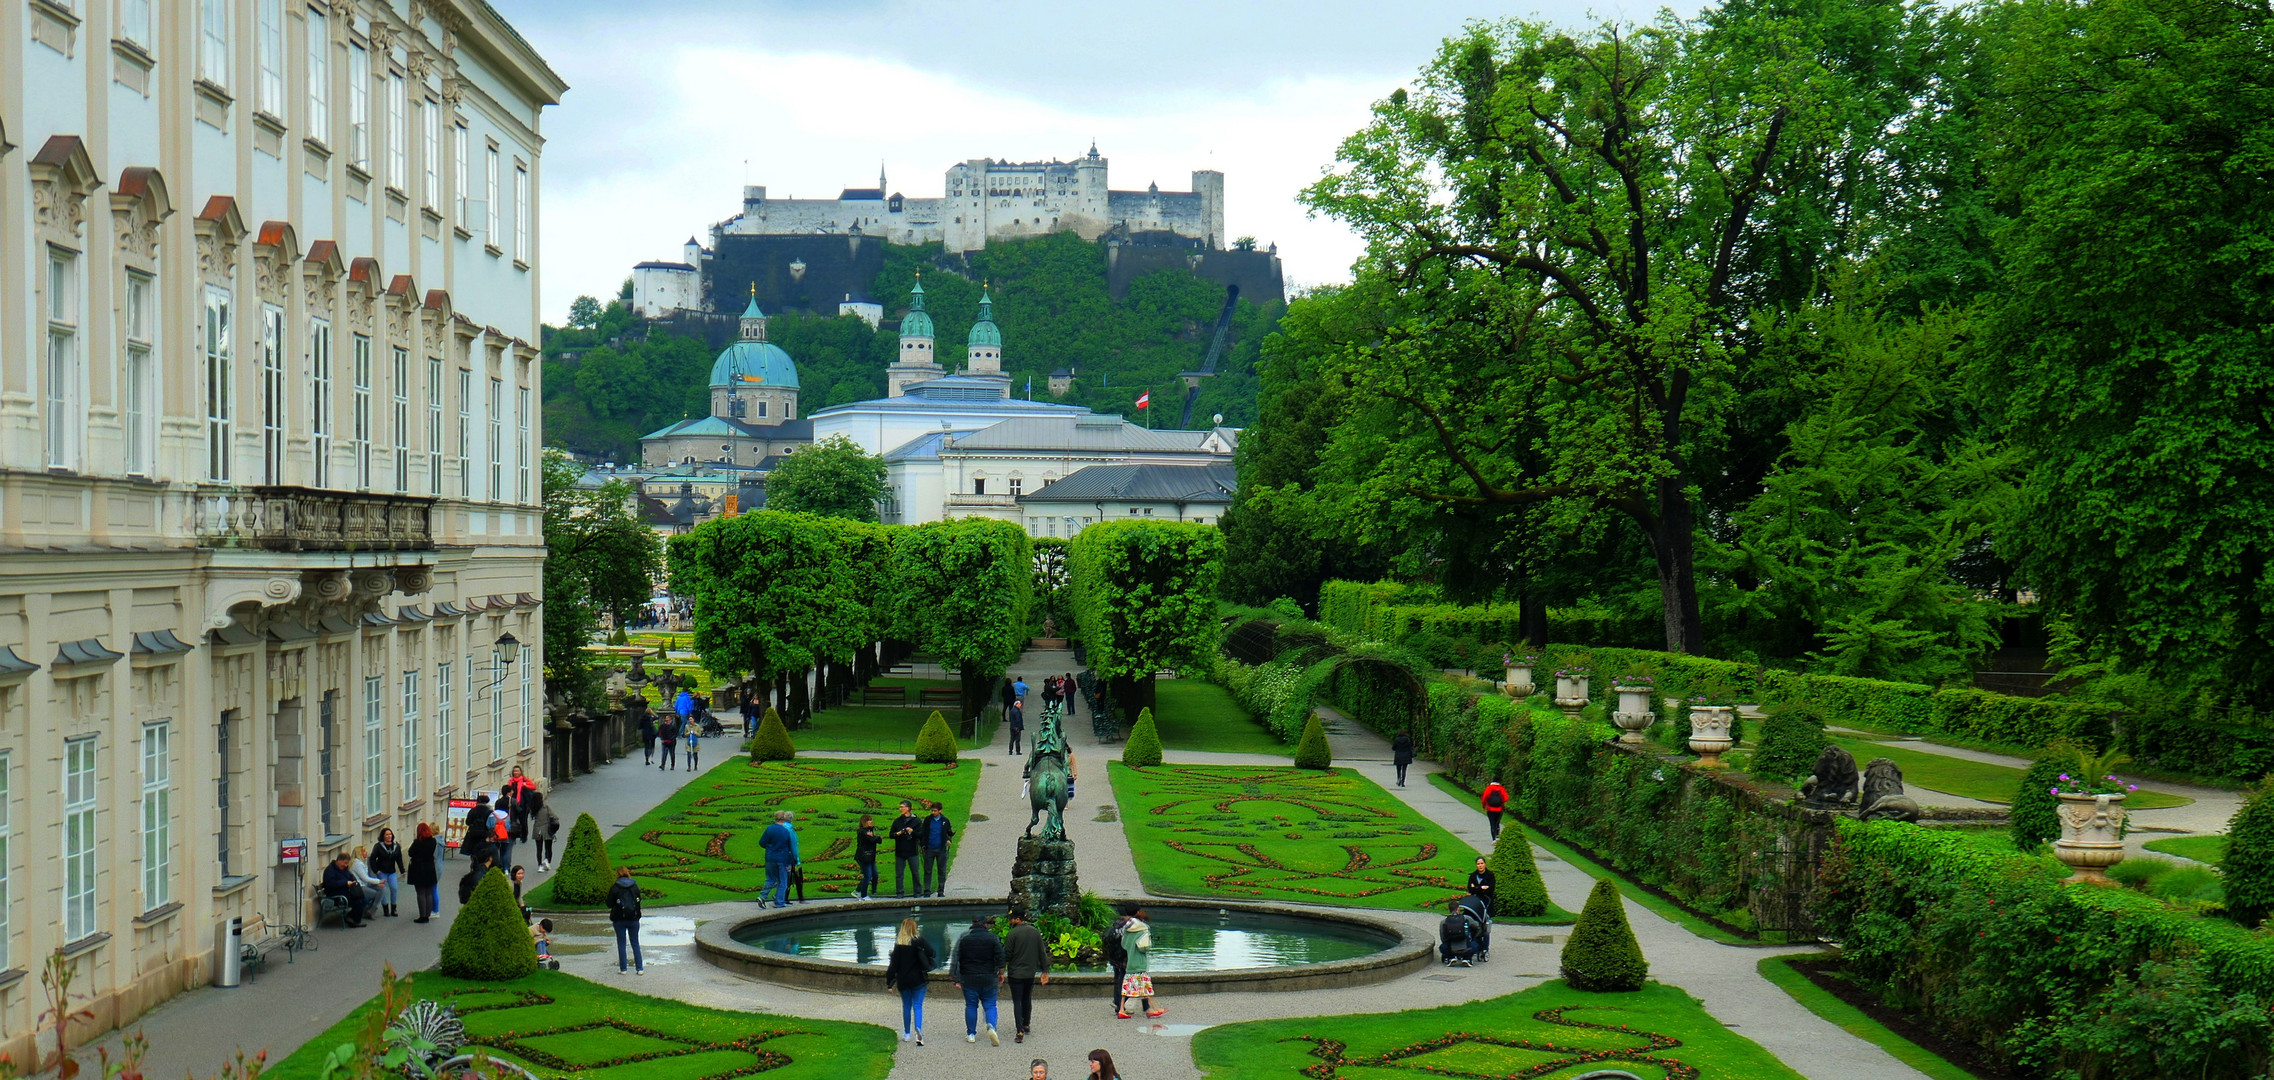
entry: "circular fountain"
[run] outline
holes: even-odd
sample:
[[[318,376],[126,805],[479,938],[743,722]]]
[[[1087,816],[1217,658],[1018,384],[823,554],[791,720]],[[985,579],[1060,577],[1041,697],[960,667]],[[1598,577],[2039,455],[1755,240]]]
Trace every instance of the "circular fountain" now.
[[[1435,943],[1427,932],[1359,913],[1300,911],[1278,906],[1167,899],[1144,899],[1155,941],[1152,976],[1164,993],[1323,989],[1387,981],[1431,964]],[[1003,913],[1006,899],[976,899],[917,904],[878,901],[825,902],[753,913],[747,918],[714,920],[697,929],[697,955],[726,969],[777,983],[836,991],[871,991],[879,988],[900,920],[914,916],[939,953],[943,967],[932,974],[934,983],[952,982],[946,968],[954,944],[975,918]],[[1109,994],[1112,972],[1102,967],[1053,970],[1049,985],[1036,987],[1037,997],[1070,997]]]

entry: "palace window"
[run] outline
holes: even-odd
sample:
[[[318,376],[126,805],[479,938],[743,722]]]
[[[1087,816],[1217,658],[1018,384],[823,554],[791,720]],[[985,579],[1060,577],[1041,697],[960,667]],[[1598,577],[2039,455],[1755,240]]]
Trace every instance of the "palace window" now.
[[[335,752],[339,694],[337,690],[324,692],[319,704],[318,739],[318,820],[320,831],[325,838],[336,834],[333,815],[335,792]]]
[[[126,0],[120,7],[119,22],[119,35],[121,39],[138,46],[147,52],[153,46],[152,27],[152,0]]]
[[[440,171],[441,165],[440,121],[440,104],[436,100],[421,98],[420,105],[422,136],[421,162],[422,170],[421,206],[436,211],[441,205]]]
[[[126,470],[130,475],[148,476],[152,473],[156,394],[153,352],[156,297],[152,276],[130,270],[126,276],[124,387]]]
[[[71,943],[96,933],[97,816],[96,737],[86,736],[64,742],[63,781],[63,940]]]
[[[401,754],[401,801],[406,802],[419,798],[421,792],[420,720],[419,715],[420,672],[404,672],[402,679]]]
[[[526,264],[533,264],[534,260],[530,247],[530,175],[527,166],[517,162],[514,171],[514,209],[515,227],[514,258]]]
[[[516,417],[518,428],[515,457],[518,483],[517,487],[518,501],[526,505],[535,501],[532,490],[532,460],[534,453],[531,437],[531,392],[527,386],[517,387]]]
[[[383,764],[384,736],[383,703],[383,677],[375,675],[365,677],[363,730],[364,788],[364,811],[366,815],[382,813],[385,808]]]
[[[438,785],[447,785],[452,781],[451,769],[453,758],[455,710],[454,701],[453,664],[447,660],[437,663],[436,704],[436,750],[439,769],[437,776]]]
[[[407,140],[408,136],[408,113],[406,80],[400,72],[390,72],[387,79],[387,186],[400,194],[408,190]]]
[[[281,118],[284,114],[284,25],[283,0],[256,0],[256,35],[258,80],[256,86],[256,110],[273,118]]]
[[[425,389],[427,412],[426,448],[429,477],[428,493],[439,497],[442,493],[444,433],[444,360],[440,357],[429,357]]]
[[[393,349],[393,371],[392,390],[395,490],[404,494],[409,491],[411,417],[409,392],[410,382],[409,354],[408,349],[398,346]]]
[[[517,665],[521,670],[521,748],[525,750],[529,749],[529,681],[532,676],[530,669],[537,666],[529,661],[529,646],[525,644],[521,646],[521,663]]]
[[[12,959],[8,948],[10,925],[9,914],[13,898],[9,870],[13,860],[12,828],[10,811],[12,778],[10,754],[0,750],[0,966],[9,965]]]
[[[372,340],[366,335],[358,334],[353,337],[352,371],[351,436],[356,465],[358,490],[368,491],[371,487],[372,473],[371,449],[373,420],[371,395],[372,365]]]
[[[453,147],[454,191],[456,198],[456,211],[454,223],[460,229],[470,229],[470,164],[469,131],[465,123],[454,124],[452,136]]]
[[[327,15],[312,8],[306,12],[306,90],[308,102],[307,127],[308,137],[320,143],[329,143],[329,92],[330,88],[329,61],[331,53]]]
[[[348,60],[348,103],[349,109],[348,164],[368,172],[370,165],[371,116],[370,111],[370,54],[362,44],[350,44]]]
[[[231,57],[229,16],[231,0],[201,0],[200,37],[198,56],[198,78],[214,86],[227,89]]]
[[[314,461],[314,484],[318,487],[329,487],[331,480],[330,468],[333,439],[333,410],[334,404],[332,328],[328,320],[316,319],[311,321],[310,354],[310,370],[312,382],[311,415]]]
[[[75,466],[80,424],[83,418],[77,401],[80,372],[78,323],[79,303],[78,255],[63,248],[49,247],[46,296],[47,340],[44,388],[47,465],[52,468],[70,468]]]
[[[171,798],[170,721],[159,721],[143,726],[142,754],[141,829],[143,844],[143,910],[153,910],[171,902]]]
[[[485,182],[485,216],[484,243],[494,251],[499,246],[500,210],[498,201],[500,177],[500,151],[494,143],[487,146]]]
[[[505,397],[502,378],[491,378],[489,382],[488,420],[489,442],[489,485],[486,494],[490,501],[502,501],[504,456],[504,422],[503,413]]]
[[[457,463],[461,481],[459,495],[463,498],[472,498],[470,454],[472,414],[472,372],[461,368],[458,372]]]
[[[261,380],[263,457],[263,484],[284,484],[287,418],[285,377],[282,350],[285,310],[273,304],[264,304],[262,309]]]
[[[207,439],[209,458],[208,478],[214,481],[225,482],[231,479],[234,398],[233,352],[231,319],[232,297],[228,289],[208,285],[205,296],[204,324]]]

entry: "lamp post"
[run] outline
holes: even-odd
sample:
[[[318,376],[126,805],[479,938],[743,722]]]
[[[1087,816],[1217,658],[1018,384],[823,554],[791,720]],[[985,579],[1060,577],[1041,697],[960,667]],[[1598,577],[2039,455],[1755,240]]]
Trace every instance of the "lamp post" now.
[[[485,693],[501,685],[510,674],[512,666],[517,661],[520,643],[510,632],[505,632],[495,641],[493,651],[493,670],[497,672],[496,678],[484,691]]]

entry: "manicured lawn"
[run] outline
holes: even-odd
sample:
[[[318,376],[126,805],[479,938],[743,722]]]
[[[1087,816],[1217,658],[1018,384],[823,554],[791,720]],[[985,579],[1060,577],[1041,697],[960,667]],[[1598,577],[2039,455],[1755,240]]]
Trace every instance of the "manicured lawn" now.
[[[2227,838],[2224,834],[2182,836],[2150,841],[2143,845],[2147,850],[2215,865],[2225,858],[2227,847]]]
[[[1714,1021],[1697,1000],[1676,988],[1653,983],[1634,993],[1587,993],[1555,980],[1513,995],[1432,1010],[1250,1022],[1210,1027],[1193,1036],[1193,1058],[1208,1080],[1418,1080],[1429,1077],[1496,1078],[1570,1078],[1601,1069],[1619,1069],[1649,1080],[1798,1080],[1799,1075],[1757,1044]]]
[[[611,863],[633,868],[648,907],[756,899],[764,885],[764,855],[758,841],[778,808],[796,811],[808,899],[849,896],[859,880],[853,861],[853,838],[859,814],[873,814],[880,832],[888,828],[900,800],[943,802],[948,818],[959,830],[967,823],[981,762],[969,758],[952,765],[921,765],[911,761],[803,760],[753,765],[746,756],[734,756],[713,767],[606,842]],[[549,881],[529,893],[531,906],[553,906]],[[889,851],[880,856],[883,878],[890,880]]]
[[[1758,969],[1763,976],[1784,990],[1817,1016],[1879,1047],[1901,1062],[1936,1080],[1972,1080],[1974,1075],[1899,1035],[1861,1010],[1821,987],[1789,964],[1796,959],[1819,959],[1825,954],[1811,956],[1774,956],[1758,961]]]
[[[1311,771],[1291,767],[1175,765],[1136,770],[1113,761],[1108,771],[1132,854],[1147,890],[1164,895],[1274,900],[1407,910],[1442,909],[1461,894],[1478,852],[1353,770]],[[1571,914],[1552,908],[1548,915],[1526,922],[1570,922]]]
[[[933,711],[941,711],[953,730],[960,730],[953,710],[848,704],[818,712],[806,728],[790,731],[792,742],[798,749],[865,752],[881,754],[912,755],[920,730]],[[975,749],[991,741],[998,714],[991,712],[982,721],[977,738],[959,738],[959,744],[966,750]]]
[[[1290,758],[1293,750],[1242,708],[1224,687],[1196,679],[1160,680],[1156,685],[1155,721],[1165,749],[1207,752],[1266,754]]]
[[[1887,757],[1901,769],[1906,788],[1916,788],[2001,804],[2010,803],[2023,775],[2023,769],[1907,749],[1902,746],[1837,737],[1833,740],[1856,756],[1859,769],[1876,757]],[[2144,789],[2131,793],[2126,802],[2127,809],[2154,809],[2188,805],[2193,799]]]
[[[511,982],[487,984],[449,978],[427,970],[411,977],[417,998],[438,1000],[457,1009],[470,1039],[469,1054],[477,1049],[528,1067],[543,1078],[617,1076],[657,1080],[689,1080],[763,1072],[771,1080],[881,1080],[890,1070],[897,1039],[883,1026],[711,1009],[632,993],[567,974],[545,971]],[[261,1075],[272,1080],[316,1080],[323,1075],[324,1058],[339,1045],[352,1042],[360,1025],[377,1005],[376,997]]]

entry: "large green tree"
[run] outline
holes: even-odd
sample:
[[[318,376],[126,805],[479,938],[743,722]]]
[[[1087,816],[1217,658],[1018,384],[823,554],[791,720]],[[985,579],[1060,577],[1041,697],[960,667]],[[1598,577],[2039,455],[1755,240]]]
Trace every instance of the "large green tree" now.
[[[821,658],[850,656],[859,645],[855,640],[869,624],[868,601],[854,593],[855,581],[845,568],[838,523],[809,515],[764,511],[705,522],[690,532],[672,537],[669,546],[671,590],[694,602],[695,649],[707,669],[719,675],[745,671],[765,682],[796,674],[790,685],[792,714],[800,720],[811,713],[803,673]]]
[[[886,493],[886,465],[881,457],[870,454],[841,434],[804,448],[784,458],[766,477],[767,508],[784,512],[807,513],[873,523],[879,520],[879,503]]]
[[[1992,123],[1993,183],[2012,219],[1996,234],[2003,279],[1990,302],[1977,385],[2029,457],[2021,509],[2007,543],[2046,605],[2065,616],[2090,653],[2188,685],[2198,680],[2262,705],[2274,687],[2274,297],[2274,16],[2265,4],[2154,0],[2100,0],[2087,4],[2024,0],[2005,10],[2014,36],[1999,65],[2000,108]]]
[[[542,464],[542,522],[548,550],[545,563],[544,656],[548,692],[558,688],[589,709],[600,706],[599,689],[585,646],[590,644],[603,610],[613,615],[622,627],[633,610],[649,599],[661,568],[661,540],[636,514],[636,491],[627,481],[615,480],[589,487],[580,486],[586,468],[558,451],[547,451]]]
[[[1025,647],[1033,584],[1033,554],[1025,531],[1009,521],[961,517],[903,529],[893,537],[891,583],[894,635],[960,672],[963,717],[974,721],[984,710],[996,683]]]
[[[1111,682],[1113,704],[1130,720],[1153,704],[1154,677],[1160,669],[1205,664],[1217,646],[1216,597],[1225,549],[1222,531],[1215,526],[1184,522],[1121,520],[1084,527],[1069,544],[1067,563],[1072,610],[1092,669]]]

